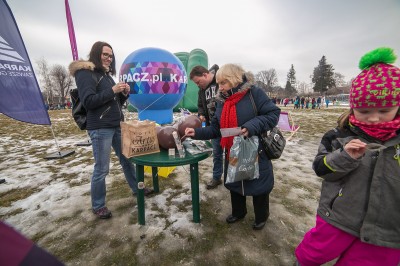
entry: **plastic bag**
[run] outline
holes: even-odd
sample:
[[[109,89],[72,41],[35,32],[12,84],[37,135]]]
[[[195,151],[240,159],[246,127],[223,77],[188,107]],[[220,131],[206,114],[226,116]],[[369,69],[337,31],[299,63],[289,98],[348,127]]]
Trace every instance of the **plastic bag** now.
[[[212,145],[209,141],[199,140],[194,140],[188,137],[182,143],[185,148],[187,152],[193,155],[195,154],[199,154],[205,152],[209,152],[213,151]]]
[[[257,136],[254,136],[250,138],[245,138],[242,136],[235,136],[234,139],[233,144],[230,150],[229,161],[226,183],[231,183],[243,180],[251,180],[259,178],[258,151],[259,140]]]

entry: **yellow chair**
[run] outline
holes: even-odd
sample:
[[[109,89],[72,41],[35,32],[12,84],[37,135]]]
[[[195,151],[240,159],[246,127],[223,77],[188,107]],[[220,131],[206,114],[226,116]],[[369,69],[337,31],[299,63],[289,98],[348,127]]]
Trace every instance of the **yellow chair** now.
[[[158,167],[158,176],[160,176],[166,178],[170,175],[169,174],[173,172],[176,167]],[[152,174],[152,167],[150,166],[144,166],[144,172],[147,173]]]

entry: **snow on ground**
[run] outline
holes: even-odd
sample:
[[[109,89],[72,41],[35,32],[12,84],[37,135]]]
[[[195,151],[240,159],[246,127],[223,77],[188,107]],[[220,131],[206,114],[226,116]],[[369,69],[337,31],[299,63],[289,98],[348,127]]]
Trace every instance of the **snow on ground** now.
[[[250,229],[254,218],[251,199],[248,199],[248,214],[244,220],[236,224],[226,225],[225,219],[230,213],[229,191],[222,186],[214,190],[205,190],[205,183],[212,177],[212,157],[199,163],[200,181],[201,224],[192,223],[191,192],[188,166],[177,167],[169,178],[160,178],[160,193],[146,199],[146,226],[137,225],[137,213],[136,200],[130,193],[119,165],[114,155],[110,168],[110,175],[106,178],[108,207],[113,211],[113,219],[99,222],[90,210],[90,178],[93,167],[91,147],[75,147],[76,143],[87,139],[85,133],[76,129],[68,110],[51,112],[53,128],[63,128],[56,135],[61,149],[75,149],[75,155],[55,160],[43,160],[47,153],[56,152],[56,147],[48,127],[24,124],[0,115],[1,130],[0,137],[0,179],[6,179],[6,183],[0,185],[0,218],[70,265],[99,265],[106,261],[120,265],[155,265],[162,255],[165,265],[181,264],[196,265],[205,258],[212,264],[228,264],[233,261],[255,265],[292,265],[294,249],[306,231],[314,225],[315,213],[319,197],[321,180],[315,176],[311,166],[322,134],[334,126],[339,115],[344,109],[334,108],[315,110],[293,110],[289,107],[285,109],[290,111],[296,123],[301,127],[296,137],[288,142],[281,159],[273,161],[275,176],[275,186],[270,198],[271,215],[264,230],[257,232]],[[151,175],[145,177],[146,185],[151,186]],[[71,252],[75,247],[76,253]]]

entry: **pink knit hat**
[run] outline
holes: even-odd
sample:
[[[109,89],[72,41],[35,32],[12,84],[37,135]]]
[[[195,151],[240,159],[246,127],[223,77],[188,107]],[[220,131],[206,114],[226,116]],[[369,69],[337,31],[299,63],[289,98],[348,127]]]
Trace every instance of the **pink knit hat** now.
[[[391,48],[382,47],[374,50],[364,55],[360,60],[359,67],[362,71],[353,81],[351,86],[349,99],[350,101],[350,108],[366,108],[391,107],[400,106],[400,69],[397,67],[390,64],[396,61],[396,56]]]

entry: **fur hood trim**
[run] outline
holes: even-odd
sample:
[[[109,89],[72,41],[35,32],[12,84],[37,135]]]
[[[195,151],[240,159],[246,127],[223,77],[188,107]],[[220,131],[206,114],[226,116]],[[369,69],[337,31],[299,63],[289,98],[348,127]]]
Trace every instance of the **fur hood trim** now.
[[[244,75],[246,77],[246,81],[245,82],[240,84],[235,88],[232,89],[237,89],[237,92],[241,92],[246,90],[250,88],[251,86],[255,85],[254,75],[250,72],[245,72]],[[216,99],[222,102],[225,102],[225,98],[222,95],[222,93],[219,89]]]
[[[92,62],[84,60],[76,60],[78,61],[73,61],[69,66],[69,72],[71,76],[74,76],[77,71],[83,69],[87,69],[93,71],[94,71],[95,66]]]

